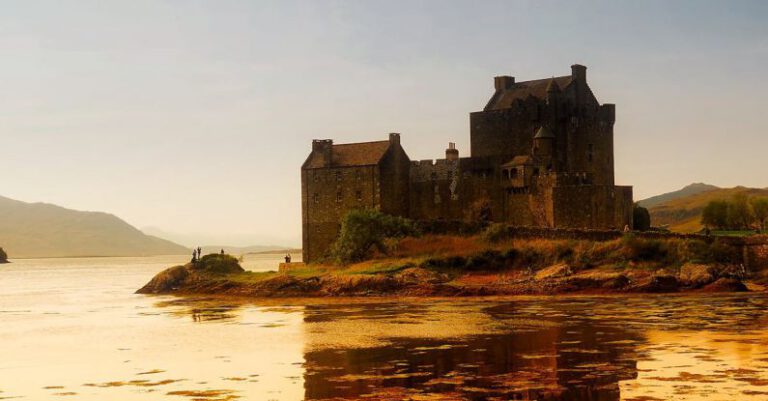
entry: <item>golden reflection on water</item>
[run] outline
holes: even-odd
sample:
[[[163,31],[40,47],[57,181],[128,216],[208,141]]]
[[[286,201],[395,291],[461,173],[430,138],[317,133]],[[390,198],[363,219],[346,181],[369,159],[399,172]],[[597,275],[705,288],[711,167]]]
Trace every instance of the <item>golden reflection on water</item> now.
[[[0,272],[10,291],[0,294],[0,399],[157,400],[356,400],[648,400],[763,400],[768,398],[768,297],[762,294],[710,296],[676,296],[444,299],[333,299],[252,301],[211,297],[154,297],[131,294],[171,260],[127,258],[117,260],[41,261],[17,264]]]

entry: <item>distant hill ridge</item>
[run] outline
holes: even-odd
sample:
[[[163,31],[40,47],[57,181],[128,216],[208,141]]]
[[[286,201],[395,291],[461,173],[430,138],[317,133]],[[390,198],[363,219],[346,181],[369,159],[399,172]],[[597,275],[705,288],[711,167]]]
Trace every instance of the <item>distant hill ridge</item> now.
[[[27,203],[0,196],[0,244],[6,251],[10,258],[93,256],[147,256],[167,254],[185,254],[189,251],[185,247],[163,239],[147,235],[114,215],[101,212],[77,211],[46,203]]]
[[[647,207],[650,213],[653,226],[667,226],[670,230],[678,232],[696,232],[702,229],[700,221],[704,207],[712,200],[728,200],[739,194],[744,194],[750,197],[755,196],[761,196],[768,197],[768,188],[750,188],[742,186],[731,188],[721,188],[711,185],[698,183],[687,186],[681,190],[649,198],[638,202],[642,206]]]
[[[703,192],[722,189],[716,186],[703,183],[693,183],[679,190],[655,196],[639,201],[638,204],[643,207],[649,208],[665,202],[681,198],[698,194]]]

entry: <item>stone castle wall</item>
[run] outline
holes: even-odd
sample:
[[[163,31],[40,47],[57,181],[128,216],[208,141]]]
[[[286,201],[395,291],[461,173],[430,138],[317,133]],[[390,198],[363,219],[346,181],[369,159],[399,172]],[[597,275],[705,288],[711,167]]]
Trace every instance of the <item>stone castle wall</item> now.
[[[316,260],[324,256],[337,236],[340,228],[340,223],[345,213],[349,210],[359,208],[379,209],[382,202],[382,194],[379,187],[380,175],[378,166],[362,166],[358,167],[348,167],[302,170],[302,204],[304,261]]]

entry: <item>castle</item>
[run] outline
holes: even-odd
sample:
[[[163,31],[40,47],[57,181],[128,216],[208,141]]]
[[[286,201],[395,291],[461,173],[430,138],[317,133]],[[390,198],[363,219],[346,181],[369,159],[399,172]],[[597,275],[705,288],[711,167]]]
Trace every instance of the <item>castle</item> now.
[[[334,144],[332,140],[314,140],[311,153],[301,168],[304,261],[311,262],[322,258],[339,233],[341,219],[347,211],[356,208],[373,208],[388,214],[408,217],[415,220],[454,220],[481,219],[523,226],[619,229],[632,225],[632,187],[614,185],[613,127],[615,119],[615,104],[599,104],[587,83],[586,66],[572,65],[570,75],[530,81],[516,82],[513,76],[494,77],[495,91],[482,111],[470,113],[470,157],[461,157],[454,144],[450,143],[443,160],[411,161],[401,145],[399,134],[392,133],[386,141],[345,144]]]

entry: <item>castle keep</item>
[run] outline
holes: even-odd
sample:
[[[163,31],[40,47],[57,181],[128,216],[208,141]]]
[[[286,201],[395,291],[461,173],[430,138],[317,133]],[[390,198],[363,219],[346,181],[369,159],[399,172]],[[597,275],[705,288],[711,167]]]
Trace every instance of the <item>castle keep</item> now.
[[[616,229],[632,225],[632,187],[616,186],[614,180],[613,133],[615,105],[599,103],[587,84],[586,66],[572,65],[570,75],[530,81],[516,82],[513,76],[494,77],[495,91],[482,111],[470,113],[470,157],[461,157],[454,144],[450,144],[442,160],[411,161],[401,145],[399,134],[392,134],[384,141],[335,145],[332,140],[314,140],[311,153],[301,168],[304,261],[311,262],[323,256],[338,234],[342,217],[351,208],[371,208],[417,220],[458,220],[483,219],[523,226]]]

